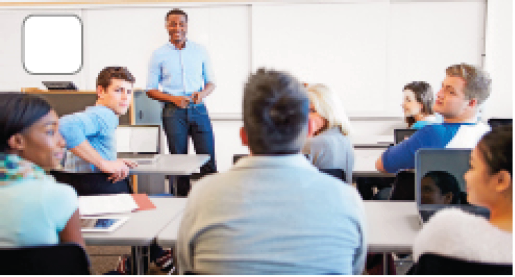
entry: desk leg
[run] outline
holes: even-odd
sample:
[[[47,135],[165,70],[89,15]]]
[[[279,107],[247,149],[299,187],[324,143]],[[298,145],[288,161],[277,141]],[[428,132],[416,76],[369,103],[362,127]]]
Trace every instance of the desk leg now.
[[[384,252],[383,253],[383,275],[388,275],[388,254],[390,253]]]
[[[168,178],[169,182],[170,192],[172,192],[174,197],[177,197],[178,193],[178,192],[177,175],[169,175]]]
[[[149,256],[149,247],[147,246],[133,246],[134,247],[131,247],[132,256],[131,254],[132,260],[132,271],[133,275],[145,275],[148,269],[149,263],[150,265]]]

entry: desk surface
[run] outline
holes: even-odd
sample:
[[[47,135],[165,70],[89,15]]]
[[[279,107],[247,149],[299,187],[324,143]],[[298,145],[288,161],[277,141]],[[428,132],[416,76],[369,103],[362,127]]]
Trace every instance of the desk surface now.
[[[395,177],[395,174],[387,173],[383,173],[376,170],[375,165],[377,160],[387,148],[355,148],[355,161],[353,173],[353,178],[358,177]]]
[[[205,154],[192,155],[182,154],[160,154],[156,161],[151,164],[141,164],[136,167],[129,172],[132,174],[154,174],[177,175],[190,175],[195,172],[209,160],[209,155]]]
[[[367,220],[368,234],[368,250],[371,252],[403,252],[408,253],[412,251],[412,247],[416,236],[421,228],[418,211],[415,202],[409,201],[364,201]]]
[[[418,214],[415,202],[368,201],[364,201],[365,210],[367,219],[368,239],[368,250],[371,252],[411,252],[413,243],[417,234],[421,227],[419,223]],[[178,230],[182,217],[182,212],[177,216],[157,235],[157,243],[164,247],[172,247],[177,239]]]
[[[185,206],[187,198],[150,198],[156,207],[156,209],[123,214],[116,214],[130,216],[129,220],[118,229],[112,232],[100,233],[82,233],[85,241],[87,245],[101,245],[124,246],[148,246],[165,227],[173,220],[181,214]]]
[[[354,147],[359,148],[386,148],[392,144],[394,144],[394,138],[393,134],[391,135],[369,136],[364,136],[355,138],[352,140]]]
[[[177,239],[178,232],[179,228],[182,218],[183,213],[182,212],[170,222],[158,235],[156,239],[158,245],[162,246],[163,247],[172,247],[174,246]],[[186,202],[184,202],[184,204],[183,211],[186,205]]]

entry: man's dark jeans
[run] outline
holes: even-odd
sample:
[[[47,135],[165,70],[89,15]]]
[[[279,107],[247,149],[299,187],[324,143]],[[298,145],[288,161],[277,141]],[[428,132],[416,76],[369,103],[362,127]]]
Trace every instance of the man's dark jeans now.
[[[169,150],[171,154],[187,154],[188,148],[188,136],[191,136],[196,154],[210,154],[210,159],[205,165],[200,168],[200,172],[202,176],[217,172],[215,157],[213,132],[211,122],[206,108],[204,104],[190,104],[187,108],[183,109],[178,107],[172,103],[166,103],[162,113],[163,126],[166,134]],[[177,196],[187,196],[190,188],[189,176],[177,176]]]

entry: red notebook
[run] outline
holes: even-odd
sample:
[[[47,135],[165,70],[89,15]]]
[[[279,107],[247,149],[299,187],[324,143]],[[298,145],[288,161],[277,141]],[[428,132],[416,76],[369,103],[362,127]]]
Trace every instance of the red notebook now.
[[[145,210],[149,210],[154,209],[156,208],[149,198],[148,195],[144,194],[132,194],[132,196],[139,208],[137,209],[138,211]]]

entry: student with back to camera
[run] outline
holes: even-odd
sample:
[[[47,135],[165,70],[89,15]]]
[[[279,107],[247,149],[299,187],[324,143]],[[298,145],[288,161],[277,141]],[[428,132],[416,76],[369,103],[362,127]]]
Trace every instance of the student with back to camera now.
[[[8,94],[0,94],[0,247],[10,247],[44,245],[71,242],[84,246],[84,241],[81,234],[77,195],[74,189],[67,185],[58,183],[43,171],[58,167],[64,155],[65,143],[58,130],[59,123],[57,115],[48,102],[36,96],[24,94]]]
[[[309,111],[309,99],[304,87],[293,77],[286,73],[270,70],[260,69],[250,76],[244,88],[243,105],[243,117],[244,127],[239,131],[243,144],[248,146],[251,154],[241,159],[227,172],[205,177],[193,186],[181,221],[176,245],[180,274],[190,271],[203,274],[361,274],[364,266],[366,251],[366,230],[363,204],[355,188],[320,172],[300,153],[311,128],[308,123]]]

